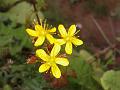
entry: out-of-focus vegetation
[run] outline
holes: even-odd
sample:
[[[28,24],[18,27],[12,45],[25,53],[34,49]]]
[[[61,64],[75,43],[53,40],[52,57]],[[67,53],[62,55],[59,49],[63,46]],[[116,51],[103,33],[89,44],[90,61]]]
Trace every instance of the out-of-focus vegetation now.
[[[0,90],[52,90],[56,89],[67,90],[120,90],[120,32],[120,2],[116,0],[111,0],[111,2],[108,0],[103,1],[91,0],[35,0],[19,0],[0,0]],[[39,74],[38,69],[39,64],[33,65],[35,64],[26,64],[28,56],[33,54],[34,47],[33,49],[32,43],[25,31],[26,27],[32,27],[31,24],[34,20],[37,20],[36,13],[38,14],[39,18],[43,19],[44,17],[47,21],[55,26],[60,23],[64,24],[63,23],[67,26],[72,23],[75,23],[81,31],[79,31],[83,33],[77,33],[84,41],[83,47],[79,48],[76,47],[76,50],[74,50],[73,55],[69,57],[70,61],[70,67],[64,68],[62,77],[59,79],[49,78],[49,74]],[[36,4],[37,11],[34,10],[33,4]],[[101,28],[104,30],[101,32]],[[97,26],[97,31],[96,29]]]

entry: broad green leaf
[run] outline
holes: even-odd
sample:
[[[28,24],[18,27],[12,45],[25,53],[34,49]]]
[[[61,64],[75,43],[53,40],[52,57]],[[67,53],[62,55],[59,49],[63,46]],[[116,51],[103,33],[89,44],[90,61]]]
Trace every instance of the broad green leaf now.
[[[32,5],[26,2],[21,2],[23,3],[20,3],[9,10],[8,12],[4,13],[0,13],[0,17],[1,19],[4,18],[8,18],[14,22],[19,23],[25,24],[25,23],[29,22],[33,22],[34,19],[36,19],[36,14],[35,13]],[[39,18],[43,18],[43,15],[40,11],[38,12]]]
[[[120,71],[117,71],[112,70],[105,72],[102,78],[101,79],[101,83],[104,89],[107,90],[120,90]]]
[[[97,83],[93,78],[92,75],[93,75],[93,71],[91,65],[90,65],[87,63],[86,62],[81,56],[72,56],[70,59],[70,68],[74,70],[75,70],[75,71],[77,75],[77,79],[73,79],[75,80],[73,82],[77,83],[82,86],[86,88],[88,89],[86,90],[101,90],[98,88],[100,88]]]

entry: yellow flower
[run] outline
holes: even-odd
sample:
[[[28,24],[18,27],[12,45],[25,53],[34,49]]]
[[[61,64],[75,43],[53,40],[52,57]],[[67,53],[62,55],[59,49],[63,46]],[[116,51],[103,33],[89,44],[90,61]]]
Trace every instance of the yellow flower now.
[[[65,49],[65,50],[67,54],[71,54],[72,52],[72,44],[77,45],[75,46],[80,45],[84,44],[83,43],[83,41],[78,39],[78,38],[75,37],[76,27],[75,25],[71,25],[68,31],[68,32],[67,34],[66,30],[63,25],[59,25],[58,28],[59,31],[66,44]]]
[[[53,33],[57,30],[56,29],[55,27],[50,29],[49,29],[45,23],[44,24],[43,26],[41,22],[41,25],[37,24],[35,26],[35,30],[29,29],[30,28],[26,29],[26,30],[29,35],[35,37],[37,37],[37,39],[34,44],[34,46],[38,46],[42,45],[45,40],[46,37],[47,39],[53,36],[50,34]],[[50,41],[50,43],[51,43],[51,42]]]
[[[51,52],[49,56],[43,49],[39,49],[36,51],[36,55],[44,61],[44,62],[39,68],[39,72],[41,72],[41,73],[49,70],[50,68],[51,70],[51,71],[54,77],[59,78],[60,78],[61,74],[61,72],[57,65],[58,64],[64,66],[68,66],[69,64],[69,62],[67,58],[65,58],[57,57],[58,54],[60,50],[61,49],[57,47],[53,47],[53,48]]]
[[[55,45],[52,47],[57,48],[61,49],[61,45],[65,44],[65,43],[64,39],[57,39],[53,37],[49,37],[48,40],[53,44]]]

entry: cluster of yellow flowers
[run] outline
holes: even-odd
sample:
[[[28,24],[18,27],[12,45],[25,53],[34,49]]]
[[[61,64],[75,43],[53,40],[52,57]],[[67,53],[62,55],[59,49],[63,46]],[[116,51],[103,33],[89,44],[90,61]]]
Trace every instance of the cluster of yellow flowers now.
[[[61,57],[58,55],[61,49],[61,46],[65,44],[66,44],[65,48],[65,52],[68,54],[72,54],[72,44],[77,45],[75,46],[80,45],[84,44],[83,43],[83,41],[78,39],[79,38],[75,37],[76,31],[76,25],[71,25],[69,29],[68,30],[68,34],[64,26],[61,23],[58,27],[58,30],[60,34],[60,38],[59,39],[52,36],[54,35],[51,35],[55,33],[57,29],[56,27],[50,28],[47,27],[49,26],[45,23],[43,23],[42,20],[40,24],[35,24],[35,30],[34,30],[27,28],[26,30],[29,35],[36,38],[36,40],[34,44],[34,46],[41,46],[45,41],[45,37],[49,43],[54,45],[49,55],[42,49],[37,49],[36,52],[36,56],[41,59],[44,63],[39,67],[39,72],[45,72],[49,70],[50,68],[51,70],[51,71],[54,77],[59,78],[61,77],[61,72],[57,65],[58,64],[64,66],[68,66],[69,64],[69,60],[67,58],[63,57]]]

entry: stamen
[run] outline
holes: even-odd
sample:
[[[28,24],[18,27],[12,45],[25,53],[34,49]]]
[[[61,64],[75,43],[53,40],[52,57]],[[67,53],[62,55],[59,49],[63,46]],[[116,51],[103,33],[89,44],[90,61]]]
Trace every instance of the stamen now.
[[[56,32],[52,33],[57,35],[57,33]]]
[[[52,28],[52,25],[49,27]]]
[[[40,23],[42,27],[42,19],[40,19]]]
[[[56,35],[60,36],[62,35],[58,34]]]
[[[75,31],[75,34],[73,35],[75,35],[81,31],[79,30],[78,29],[76,33]]]
[[[35,20],[37,19],[34,19],[33,24],[35,26],[37,24],[39,23]]]
[[[36,19],[34,19],[34,24],[36,21]]]
[[[43,27],[46,31],[46,25],[47,27],[46,22],[47,20],[45,18]]]
[[[31,23],[35,26],[36,25],[35,22]]]
[[[47,23],[46,26],[46,31],[48,29],[49,25]]]

